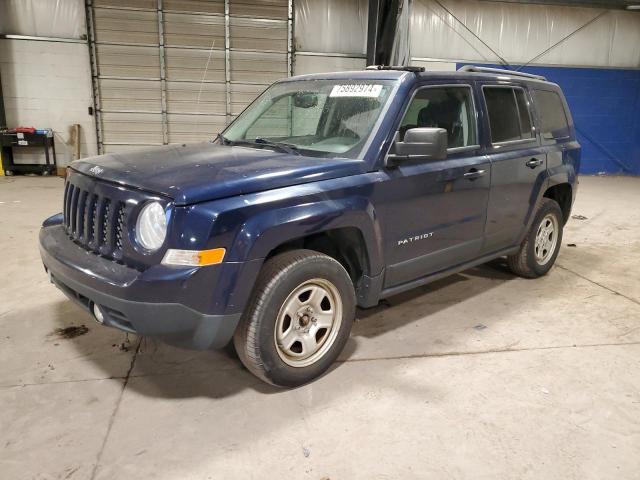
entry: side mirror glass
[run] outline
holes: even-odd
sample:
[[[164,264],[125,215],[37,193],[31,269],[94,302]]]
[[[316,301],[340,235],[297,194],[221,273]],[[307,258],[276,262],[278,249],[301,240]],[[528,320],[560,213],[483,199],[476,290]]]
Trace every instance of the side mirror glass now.
[[[413,128],[406,131],[404,138],[402,142],[396,140],[393,147],[395,152],[388,155],[386,162],[387,166],[394,166],[404,161],[415,160],[444,160],[447,156],[447,131],[442,128]]]

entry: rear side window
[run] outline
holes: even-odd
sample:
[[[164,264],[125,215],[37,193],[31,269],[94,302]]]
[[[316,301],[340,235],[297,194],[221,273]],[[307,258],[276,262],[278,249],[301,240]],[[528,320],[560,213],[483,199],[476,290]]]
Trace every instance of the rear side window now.
[[[498,143],[533,138],[532,125],[527,100],[524,91],[519,88],[497,87],[484,87],[483,90],[488,111],[491,136],[491,143]]]
[[[544,139],[561,138],[569,136],[569,130],[568,123],[564,108],[560,97],[557,93],[552,91],[534,90],[536,106],[540,116],[542,134]]]

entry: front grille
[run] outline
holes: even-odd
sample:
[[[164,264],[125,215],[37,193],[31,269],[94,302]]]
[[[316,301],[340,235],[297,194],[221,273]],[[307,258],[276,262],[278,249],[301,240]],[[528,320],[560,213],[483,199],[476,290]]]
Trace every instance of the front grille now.
[[[67,233],[75,242],[98,254],[118,260],[122,259],[123,239],[126,233],[126,210],[123,202],[85,190],[67,181],[64,197],[64,226]]]
[[[116,216],[115,239],[115,244],[116,250],[122,251],[123,246],[123,237],[125,234],[125,210],[123,205],[120,205]]]

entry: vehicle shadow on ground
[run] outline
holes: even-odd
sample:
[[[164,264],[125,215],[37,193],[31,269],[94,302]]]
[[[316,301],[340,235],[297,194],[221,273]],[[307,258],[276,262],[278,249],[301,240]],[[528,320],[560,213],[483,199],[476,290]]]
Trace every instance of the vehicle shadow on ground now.
[[[201,397],[220,399],[234,396],[246,389],[252,389],[263,394],[276,394],[286,390],[268,385],[254,376],[241,365],[233,348],[197,352],[175,348],[153,339],[130,336],[127,344],[123,333],[124,346],[131,354],[132,366],[127,376],[127,389],[148,397],[174,399]],[[371,309],[359,309],[351,337],[340,357],[340,361],[333,364],[326,375],[341,367],[356,353],[358,347],[357,337],[371,338],[402,327],[419,319],[423,319],[459,302],[465,301],[515,278],[508,270],[504,261],[500,259],[392,297]],[[123,379],[123,373],[114,369],[114,363],[104,354],[96,355],[94,351],[82,351],[89,346],[94,349],[102,334],[112,348],[113,329],[96,325],[92,328],[95,338],[91,343],[76,341],[74,345],[80,355],[93,362],[110,378]],[[449,288],[463,283],[465,288]]]
[[[418,320],[424,319],[458,303],[468,300],[517,277],[509,270],[505,259],[500,258],[474,268],[446,277],[442,279],[402,293],[381,301],[378,306],[368,309],[359,309],[357,313],[357,321],[352,331],[352,337],[359,337],[372,338],[402,327]]]

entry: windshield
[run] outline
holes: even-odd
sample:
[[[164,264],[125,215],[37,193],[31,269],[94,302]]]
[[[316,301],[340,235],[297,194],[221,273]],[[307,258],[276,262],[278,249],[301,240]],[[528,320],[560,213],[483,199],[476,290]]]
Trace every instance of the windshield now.
[[[305,80],[279,83],[271,86],[232,123],[224,133],[221,142],[259,147],[272,147],[313,156],[358,158],[373,130],[396,82],[387,80],[366,80],[360,81],[338,80]]]

